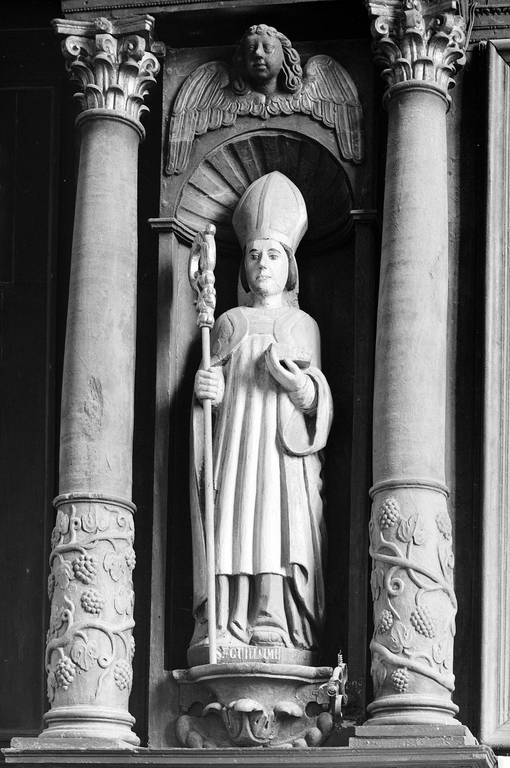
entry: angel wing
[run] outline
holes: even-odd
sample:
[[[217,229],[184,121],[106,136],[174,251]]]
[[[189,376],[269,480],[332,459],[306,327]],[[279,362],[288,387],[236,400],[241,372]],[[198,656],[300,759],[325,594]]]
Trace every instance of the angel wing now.
[[[222,126],[229,126],[235,123],[239,109],[240,101],[229,88],[229,68],[224,62],[214,61],[200,66],[186,79],[179,92],[170,121],[168,157],[166,170],[168,174],[180,174],[187,165],[195,136],[201,135],[210,130],[214,130]]]
[[[304,79],[303,88],[296,96],[299,102],[299,111],[310,115],[334,130],[341,154],[345,160],[361,163],[364,157],[363,113],[358,97],[356,86],[347,72],[338,62],[326,55],[318,55],[310,58],[304,68]]]

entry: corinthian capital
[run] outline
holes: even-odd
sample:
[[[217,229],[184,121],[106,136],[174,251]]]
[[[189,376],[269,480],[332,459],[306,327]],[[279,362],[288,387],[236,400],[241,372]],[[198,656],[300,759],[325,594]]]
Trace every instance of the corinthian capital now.
[[[372,31],[374,38],[375,61],[383,67],[382,76],[389,85],[412,80],[430,82],[440,87],[445,93],[454,83],[454,77],[465,61],[464,55],[466,40],[464,19],[458,12],[456,0],[365,0],[365,4],[373,18]]]
[[[118,20],[99,18],[92,22],[78,22],[56,19],[53,23],[57,33],[65,36],[61,46],[72,81],[78,84],[80,91],[74,95],[81,105],[82,110],[99,109],[115,110],[137,120],[143,112],[149,110],[143,103],[149,88],[155,84],[160,65],[153,52],[160,54],[160,44],[154,42],[152,36],[154,20],[149,16],[139,16],[128,19]]]

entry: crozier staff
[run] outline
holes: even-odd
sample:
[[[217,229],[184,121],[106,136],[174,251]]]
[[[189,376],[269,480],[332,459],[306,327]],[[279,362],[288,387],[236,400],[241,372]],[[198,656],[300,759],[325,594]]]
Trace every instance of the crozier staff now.
[[[324,570],[326,542],[323,514],[320,450],[326,445],[332,414],[331,392],[320,368],[320,339],[317,323],[297,306],[298,273],[294,253],[307,227],[306,207],[299,189],[278,171],[256,180],[244,193],[233,216],[233,225],[243,249],[240,278],[243,305],[228,311],[217,319],[211,335],[212,350],[211,367],[197,371],[195,382],[196,405],[193,414],[191,500],[194,555],[194,612],[196,623],[191,648],[208,644],[207,605],[203,511],[201,499],[202,433],[202,402],[211,401],[215,417],[213,442],[215,505],[215,563],[217,602],[217,640],[220,645],[280,646],[305,650],[317,650],[324,616]]]

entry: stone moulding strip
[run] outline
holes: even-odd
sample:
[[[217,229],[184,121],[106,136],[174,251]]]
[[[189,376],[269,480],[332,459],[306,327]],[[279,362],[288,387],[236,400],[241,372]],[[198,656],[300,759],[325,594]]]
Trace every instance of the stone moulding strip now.
[[[508,41],[501,41],[497,46],[489,43],[487,47],[487,69],[488,87],[486,236],[485,275],[485,328],[482,518],[481,540],[482,546],[482,575],[480,735],[484,742],[495,748],[507,751],[510,747],[510,658],[508,652],[510,641],[510,554],[508,546],[509,527],[510,475],[508,465],[510,442],[510,334],[510,274],[508,261],[510,222],[510,128],[508,118],[510,103],[510,69],[505,58],[510,54]]]
[[[191,245],[192,242],[197,233],[178,219],[173,217],[169,217],[165,218],[151,218],[147,220],[152,229],[161,232],[169,232],[173,233],[181,239],[185,243]]]
[[[111,120],[115,120],[130,126],[138,133],[141,141],[145,140],[145,130],[141,122],[137,119],[129,115],[124,111],[105,108],[92,108],[79,113],[75,120],[76,129],[88,120],[106,119]]]
[[[131,766],[161,766],[167,768],[235,767],[244,766],[266,768],[306,768],[338,765],[344,768],[392,768],[409,764],[416,768],[496,768],[497,762],[492,750],[484,745],[449,747],[430,746],[426,748],[406,746],[389,749],[374,748],[324,747],[295,750],[273,748],[267,749],[262,748],[250,749],[233,748],[209,750],[181,749],[160,750],[139,748],[132,750],[107,750],[99,748],[70,749],[63,745],[55,744],[52,750],[42,750],[35,740],[16,739],[14,748],[4,750],[6,764],[16,764],[20,766],[46,765],[68,767],[79,765],[84,768],[100,765],[107,765],[123,768]]]
[[[119,497],[98,492],[90,492],[75,492],[57,495],[52,504],[57,508],[63,504],[76,502],[99,503],[105,503],[123,507],[128,511],[134,514],[136,510],[135,504],[129,500]]]
[[[504,5],[487,5],[482,7],[477,5],[475,8],[475,15],[487,16],[494,15],[501,15],[510,13],[510,5],[502,6]]]
[[[99,12],[109,12],[117,10],[128,10],[135,11],[140,8],[159,8],[163,10],[177,6],[201,5],[208,7],[215,6],[218,4],[204,0],[145,0],[141,2],[121,3],[106,3],[99,5],[91,5],[70,6],[64,1],[62,4],[62,9],[66,15],[78,13],[96,14]],[[240,3],[236,0],[223,0],[222,5],[226,6],[251,5],[250,0],[246,0]],[[282,4],[287,0],[273,0],[272,4]],[[295,2],[311,2],[308,0],[295,0]],[[310,0],[313,2],[317,2],[320,0]]]
[[[387,490],[402,488],[420,488],[420,489],[436,491],[443,494],[447,498],[449,494],[449,489],[445,484],[432,478],[391,478],[377,483],[372,486],[368,492],[373,499],[377,493]]]
[[[383,97],[383,106],[387,109],[388,102],[397,95],[405,91],[414,90],[420,90],[432,93],[442,99],[446,103],[447,112],[450,107],[451,97],[438,85],[430,81],[426,81],[415,79],[410,79],[398,82],[393,84],[388,88]]]

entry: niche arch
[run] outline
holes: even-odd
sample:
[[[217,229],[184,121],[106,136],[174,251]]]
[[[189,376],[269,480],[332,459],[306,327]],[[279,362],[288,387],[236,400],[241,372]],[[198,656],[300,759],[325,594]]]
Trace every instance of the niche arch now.
[[[231,225],[232,216],[240,198],[248,186],[259,177],[276,170],[290,178],[301,190],[307,206],[309,226],[299,250],[309,253],[344,241],[352,227],[353,196],[349,180],[339,160],[325,147],[316,140],[295,131],[269,130],[258,130],[242,134],[221,144],[205,155],[181,189],[176,201],[174,216],[185,227],[195,232],[203,229],[208,222],[214,223],[217,230],[216,239],[219,249],[225,256],[239,256],[239,246]]]

